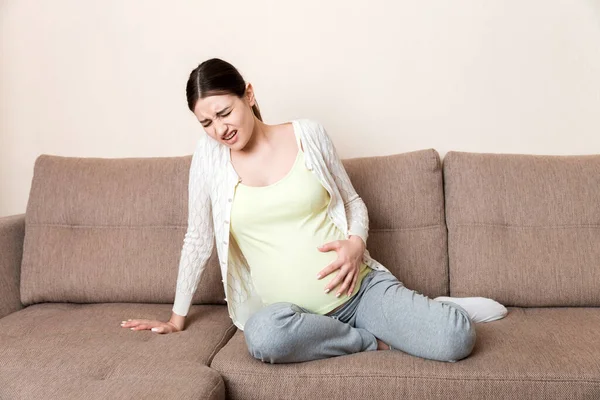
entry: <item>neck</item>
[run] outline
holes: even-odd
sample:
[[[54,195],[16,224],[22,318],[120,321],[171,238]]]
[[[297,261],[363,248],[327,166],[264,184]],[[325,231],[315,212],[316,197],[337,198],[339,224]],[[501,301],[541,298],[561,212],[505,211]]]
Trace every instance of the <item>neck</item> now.
[[[259,149],[263,149],[265,146],[269,146],[271,134],[270,126],[255,118],[255,123],[251,138],[246,144],[243,149],[239,150],[239,152],[246,154],[246,155],[256,153],[260,151]]]

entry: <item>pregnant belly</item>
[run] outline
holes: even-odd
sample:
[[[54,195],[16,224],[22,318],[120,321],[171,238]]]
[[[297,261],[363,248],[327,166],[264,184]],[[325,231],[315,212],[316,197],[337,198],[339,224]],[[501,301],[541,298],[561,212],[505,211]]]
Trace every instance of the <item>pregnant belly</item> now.
[[[337,253],[333,251],[325,253],[318,253],[302,259],[287,259],[287,261],[275,261],[251,265],[251,271],[253,282],[258,292],[265,303],[270,304],[277,302],[291,302],[314,312],[319,312],[333,303],[338,303],[348,296],[343,294],[337,299],[335,290],[325,293],[325,288],[336,276],[341,270],[337,270],[318,280],[316,275],[328,265],[337,259]]]

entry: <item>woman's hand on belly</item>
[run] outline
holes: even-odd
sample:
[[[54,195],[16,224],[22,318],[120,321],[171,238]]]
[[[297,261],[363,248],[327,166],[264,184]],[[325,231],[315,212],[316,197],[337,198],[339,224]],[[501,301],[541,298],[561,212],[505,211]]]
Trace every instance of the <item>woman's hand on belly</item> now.
[[[348,296],[351,296],[358,276],[365,248],[365,244],[360,237],[352,235],[347,240],[337,240],[330,242],[318,247],[319,251],[324,252],[332,251],[337,251],[337,259],[318,273],[317,279],[321,279],[338,269],[340,270],[335,278],[328,283],[325,288],[325,292],[327,293],[341,283],[342,283],[335,297],[339,297],[344,291],[348,289]]]

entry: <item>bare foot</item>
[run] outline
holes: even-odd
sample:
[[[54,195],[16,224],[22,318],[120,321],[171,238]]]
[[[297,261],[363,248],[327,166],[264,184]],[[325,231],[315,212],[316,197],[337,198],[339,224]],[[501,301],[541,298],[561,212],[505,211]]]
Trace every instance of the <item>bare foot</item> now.
[[[382,341],[378,339],[377,340],[377,345],[378,343],[377,350],[389,350],[389,345],[388,345]]]

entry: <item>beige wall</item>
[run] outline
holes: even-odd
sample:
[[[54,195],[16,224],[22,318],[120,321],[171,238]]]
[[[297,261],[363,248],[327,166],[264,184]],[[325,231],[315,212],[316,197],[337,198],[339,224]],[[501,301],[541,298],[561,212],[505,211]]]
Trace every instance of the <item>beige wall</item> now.
[[[541,0],[389,1],[379,0],[229,1],[5,0],[0,2],[0,217],[25,211],[34,160],[40,153],[88,157],[142,157],[183,155],[192,153],[196,138],[205,133],[185,105],[185,83],[190,70],[207,58],[220,57],[231,62],[253,83],[266,123],[279,123],[295,118],[316,118],[326,126],[343,158],[397,153],[433,147],[443,156],[448,150],[543,154],[600,154],[600,0]]]

